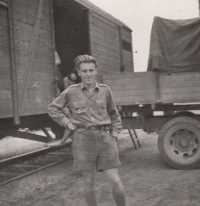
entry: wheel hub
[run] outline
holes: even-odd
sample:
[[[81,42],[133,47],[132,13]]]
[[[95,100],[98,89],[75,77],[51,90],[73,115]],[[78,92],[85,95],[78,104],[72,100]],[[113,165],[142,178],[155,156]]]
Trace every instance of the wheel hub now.
[[[190,157],[195,154],[199,145],[198,146],[198,141],[196,135],[192,132],[188,130],[178,130],[180,131],[176,131],[171,137],[170,140],[171,148],[170,148],[172,152],[176,155],[180,157]]]
[[[192,135],[192,134],[189,133],[189,131],[179,131],[175,134],[174,138],[174,142],[175,146],[178,150],[184,152],[185,150],[185,152],[190,150],[193,147],[195,139],[194,138]]]
[[[189,143],[188,139],[184,138],[181,138],[180,141],[180,145],[182,148],[186,148],[189,144]]]

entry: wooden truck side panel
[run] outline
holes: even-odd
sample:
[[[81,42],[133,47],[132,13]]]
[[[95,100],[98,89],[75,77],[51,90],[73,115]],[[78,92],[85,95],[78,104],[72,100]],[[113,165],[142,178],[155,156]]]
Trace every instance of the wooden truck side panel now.
[[[154,72],[139,72],[137,73],[130,73],[122,74],[108,75],[103,77],[103,82],[109,86],[113,92],[117,105],[132,105],[147,104],[164,103],[162,104],[171,103],[180,103],[199,102],[200,96],[199,88],[200,86],[200,73],[198,72],[171,73],[169,76],[167,73],[162,73],[158,74]]]
[[[200,89],[199,91],[200,85],[200,73],[198,72],[186,72],[184,73],[175,73],[170,75],[164,74],[160,76],[160,89],[161,101],[164,102],[168,103],[183,102],[196,102],[200,101]]]

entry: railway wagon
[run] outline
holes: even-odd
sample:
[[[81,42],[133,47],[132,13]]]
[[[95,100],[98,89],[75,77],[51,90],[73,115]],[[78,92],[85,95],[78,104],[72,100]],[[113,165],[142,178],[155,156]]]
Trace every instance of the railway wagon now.
[[[58,77],[55,62],[55,51],[57,51],[61,61],[59,68],[62,77],[67,76],[72,70],[74,66],[73,60],[77,55],[84,54],[90,54],[97,58],[99,65],[98,67],[99,75],[97,79],[101,83],[101,75],[112,73],[129,72],[133,71],[132,41],[131,36],[131,29],[123,23],[86,0],[0,0],[0,132],[1,136],[9,135],[29,139],[40,141],[51,141],[51,137],[45,127],[51,127],[58,138],[60,129],[56,129],[58,126],[47,116],[47,107],[55,96],[58,89]],[[31,134],[24,133],[18,128],[42,129],[47,137]]]

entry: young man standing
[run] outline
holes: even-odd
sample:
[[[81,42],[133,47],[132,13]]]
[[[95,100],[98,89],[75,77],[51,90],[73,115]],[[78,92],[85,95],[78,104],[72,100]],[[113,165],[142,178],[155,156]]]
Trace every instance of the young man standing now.
[[[58,124],[73,131],[72,140],[73,170],[82,172],[84,181],[84,194],[88,206],[97,206],[97,204],[94,187],[95,171],[103,171],[112,187],[113,197],[117,206],[125,206],[125,193],[118,172],[118,167],[120,164],[118,153],[116,140],[121,129],[121,119],[117,109],[111,92],[108,86],[102,84],[98,84],[95,80],[95,76],[97,75],[97,62],[94,57],[87,55],[80,55],[75,62],[75,66],[78,70],[78,74],[82,80],[81,84],[72,85],[51,103],[48,108],[49,114]],[[69,108],[69,115],[68,117],[62,113],[64,107]]]

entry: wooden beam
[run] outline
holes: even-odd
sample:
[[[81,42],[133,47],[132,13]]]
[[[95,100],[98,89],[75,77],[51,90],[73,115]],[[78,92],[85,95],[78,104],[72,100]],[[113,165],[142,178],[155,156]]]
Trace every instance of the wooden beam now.
[[[118,26],[118,35],[119,41],[118,39],[119,43],[119,50],[120,64],[120,71],[122,72],[125,70],[122,70],[126,68],[123,68],[124,64],[123,56],[122,47],[122,41],[121,28],[122,27]]]
[[[28,56],[27,67],[26,72],[27,72],[24,85],[23,92],[22,102],[20,110],[20,114],[23,115],[23,113],[24,105],[27,93],[29,79],[31,75],[32,63],[34,56],[34,52],[37,39],[38,35],[40,21],[42,14],[44,3],[45,0],[40,0],[38,8],[38,10],[34,26],[33,33],[31,41],[31,44]]]
[[[92,53],[91,42],[92,44],[91,33],[91,22],[92,24],[91,20],[91,16],[92,14],[91,10],[88,9],[87,13],[88,27],[88,32],[89,46],[89,55],[93,55]]]
[[[160,101],[160,71],[155,71],[156,81],[156,102],[159,103]]]
[[[52,0],[50,0],[49,3],[49,19],[50,23],[48,29],[47,27],[47,31],[49,42],[49,46],[50,60],[49,65],[52,72],[51,71],[52,76],[51,78],[53,83],[51,95],[54,97],[57,95],[56,92],[57,91],[59,90],[58,85],[56,79],[57,73],[55,61],[55,33],[54,28],[53,11],[53,4]]]
[[[12,0],[10,0],[9,3],[8,11],[9,25],[9,31],[10,45],[11,63],[11,68],[12,86],[13,99],[14,117],[14,124],[20,124],[19,104],[18,97],[17,77],[16,64],[16,58],[15,43],[14,26],[13,11],[12,4]]]

